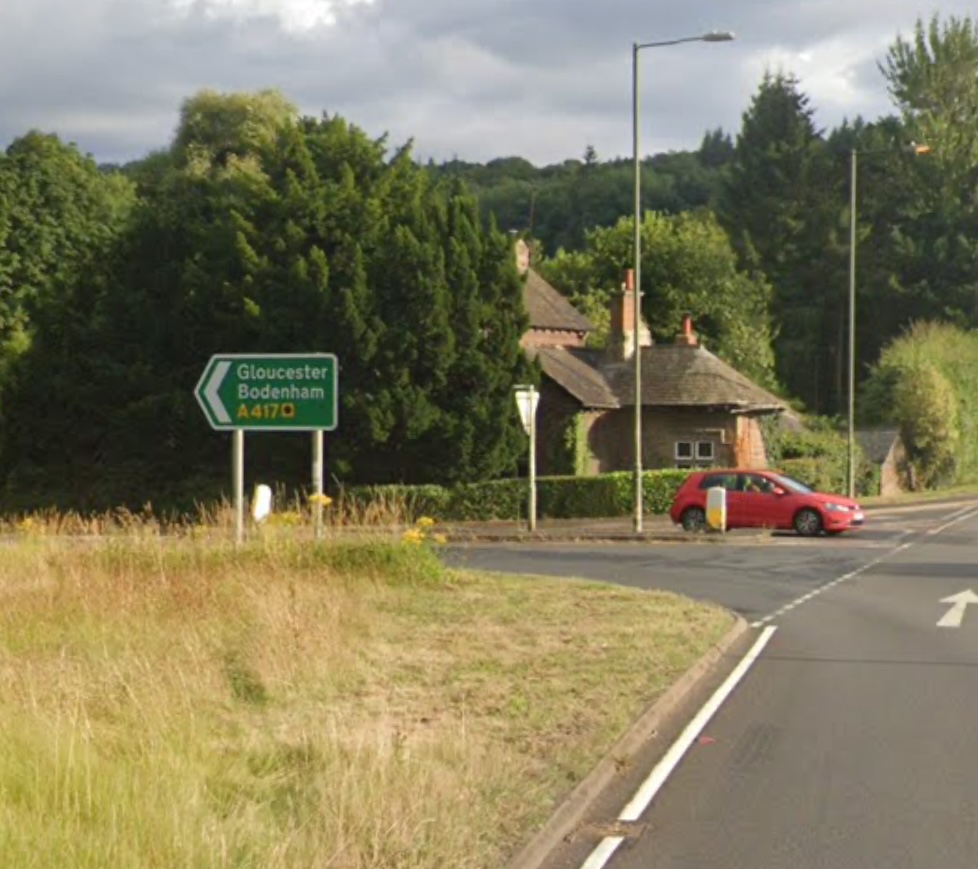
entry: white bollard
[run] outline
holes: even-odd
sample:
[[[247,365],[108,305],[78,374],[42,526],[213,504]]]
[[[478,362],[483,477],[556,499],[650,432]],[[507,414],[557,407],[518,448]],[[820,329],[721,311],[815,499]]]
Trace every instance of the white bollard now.
[[[272,492],[269,486],[262,484],[258,484],[255,489],[252,501],[252,515],[255,522],[260,523],[270,515],[272,511]]]

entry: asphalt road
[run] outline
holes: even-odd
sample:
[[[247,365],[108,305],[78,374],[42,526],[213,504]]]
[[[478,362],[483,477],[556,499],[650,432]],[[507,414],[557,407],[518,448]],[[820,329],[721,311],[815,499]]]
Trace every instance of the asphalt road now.
[[[632,772],[596,803],[586,825],[553,853],[548,867],[602,869],[865,869],[973,868],[978,865],[978,600],[969,606],[944,599],[978,588],[978,504],[871,516],[867,528],[856,536],[804,541],[788,536],[757,543],[570,546],[545,545],[455,549],[446,557],[474,567],[587,577],[649,588],[665,588],[724,604],[753,622],[747,646],[763,633],[769,640],[745,675],[693,740],[641,816],[623,822],[623,808],[717,685],[737,665],[741,652],[727,661],[650,744]]]
[[[773,613],[798,598],[888,552],[913,535],[923,532],[964,506],[932,506],[911,510],[904,509],[870,514],[867,527],[848,535],[808,539],[786,533],[769,537],[731,537],[727,543],[668,542],[638,543],[553,542],[484,544],[477,543],[448,547],[443,558],[454,566],[522,574],[586,578],[642,588],[670,590],[692,598],[716,602],[753,621]]]

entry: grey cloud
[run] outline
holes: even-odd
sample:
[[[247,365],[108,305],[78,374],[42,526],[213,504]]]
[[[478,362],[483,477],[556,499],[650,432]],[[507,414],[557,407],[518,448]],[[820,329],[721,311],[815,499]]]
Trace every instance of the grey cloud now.
[[[737,42],[720,45],[689,44],[642,52],[642,144],[645,151],[696,147],[705,131],[719,126],[734,134],[760,79],[766,58],[779,57],[798,75],[822,126],[831,127],[858,113],[870,118],[892,111],[877,64],[886,41],[910,32],[919,15],[915,0],[889,0],[884,20],[871,0],[710,0],[693,4],[650,4],[645,0],[386,0],[343,10],[336,26],[301,37],[286,35],[271,19],[242,21],[165,15],[163,0],[4,0],[0,13],[0,147],[33,127],[54,131],[102,160],[128,160],[169,144],[182,101],[204,86],[233,91],[277,87],[309,114],[338,113],[375,136],[389,131],[393,144],[414,138],[419,156],[481,160],[517,153],[540,164],[579,156],[588,143],[605,159],[630,152],[631,43],[694,35],[713,28],[736,30]],[[845,87],[839,87],[826,70],[826,46],[844,38],[875,51],[844,61]],[[969,15],[963,0],[949,0],[941,15]]]

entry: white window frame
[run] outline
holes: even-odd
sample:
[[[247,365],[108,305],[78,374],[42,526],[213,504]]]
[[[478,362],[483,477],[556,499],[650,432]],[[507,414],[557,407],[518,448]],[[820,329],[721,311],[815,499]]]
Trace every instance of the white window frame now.
[[[674,444],[674,458],[677,468],[711,467],[714,463],[716,455],[716,446],[714,441],[710,440],[705,441],[689,440],[677,440]],[[684,447],[686,452],[681,452]]]

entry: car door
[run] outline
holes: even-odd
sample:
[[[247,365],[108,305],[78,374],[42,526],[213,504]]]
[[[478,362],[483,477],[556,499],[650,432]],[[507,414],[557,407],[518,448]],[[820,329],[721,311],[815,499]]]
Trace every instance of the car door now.
[[[740,477],[741,475],[734,473],[721,475],[720,483],[726,491],[726,504],[727,528],[747,527],[748,518],[747,507]]]
[[[743,473],[739,475],[739,485],[742,491],[743,512],[745,524],[750,527],[771,528],[778,527],[781,523],[780,514],[780,499],[773,491],[774,487],[771,481],[761,474],[757,473]]]

